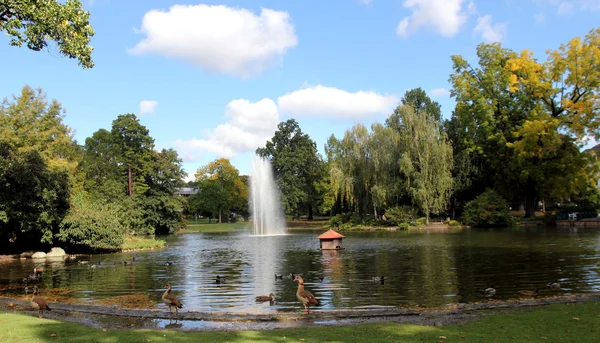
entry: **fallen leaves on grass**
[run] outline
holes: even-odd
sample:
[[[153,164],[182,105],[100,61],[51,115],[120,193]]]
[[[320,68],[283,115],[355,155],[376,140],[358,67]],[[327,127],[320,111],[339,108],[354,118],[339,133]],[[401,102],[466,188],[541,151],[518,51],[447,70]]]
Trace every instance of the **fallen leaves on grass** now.
[[[114,305],[121,308],[154,308],[157,304],[146,294],[134,294],[130,295],[125,295],[100,299],[95,302],[102,305],[112,306]]]

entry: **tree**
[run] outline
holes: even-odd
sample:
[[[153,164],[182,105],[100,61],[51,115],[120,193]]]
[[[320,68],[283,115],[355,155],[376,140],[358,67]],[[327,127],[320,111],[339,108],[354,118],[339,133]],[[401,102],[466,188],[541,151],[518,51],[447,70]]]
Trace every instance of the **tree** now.
[[[401,127],[400,136],[404,143],[405,150],[402,154],[400,162],[400,168],[407,180],[408,191],[411,195],[414,203],[425,213],[427,226],[430,213],[438,214],[445,209],[452,189],[453,183],[451,171],[453,166],[452,149],[445,133],[441,130],[439,122],[434,120],[432,116],[422,110],[416,110],[409,106],[402,106],[398,111],[401,116]]]
[[[401,100],[401,105],[410,106],[416,111],[426,113],[435,121],[440,121],[441,117],[441,105],[437,102],[432,100],[423,89],[419,87],[419,88],[412,89],[406,92]],[[399,129],[400,123],[400,112],[394,111],[392,115],[386,119],[386,126],[391,127],[395,129]]]
[[[493,187],[508,199],[525,202],[526,216],[533,216],[537,201],[548,196],[558,199],[565,199],[583,190],[595,177],[593,168],[586,168],[588,158],[578,151],[578,146],[585,134],[598,136],[597,101],[600,79],[598,71],[600,45],[599,30],[590,32],[583,43],[578,37],[557,51],[549,52],[549,60],[542,64],[534,60],[530,52],[524,51],[519,55],[508,49],[503,49],[499,43],[478,45],[479,68],[474,68],[460,56],[453,56],[454,71],[450,79],[453,85],[452,96],[456,97],[457,104],[455,110],[456,124],[463,135],[463,151],[470,156],[471,161],[480,160],[478,187]],[[564,184],[563,178],[573,182],[566,182],[566,187],[556,187]]]
[[[84,189],[95,197],[111,201],[122,198],[125,193],[123,191],[123,181],[119,172],[119,158],[117,148],[113,142],[111,132],[104,129],[99,129],[90,137],[86,138],[85,143],[83,157],[79,167],[84,175]]]
[[[6,251],[17,251],[27,248],[40,247],[41,243],[52,243],[53,236],[58,230],[59,225],[68,210],[69,188],[68,176],[66,170],[53,170],[48,167],[44,159],[38,151],[33,149],[19,151],[16,147],[0,139],[0,200],[0,238],[3,242],[7,242]]]
[[[270,159],[276,180],[282,195],[282,200],[288,213],[299,215],[303,206],[307,209],[310,221],[312,218],[312,211],[316,206],[315,187],[319,172],[322,167],[321,158],[317,151],[315,142],[311,140],[307,134],[303,133],[297,122],[293,118],[279,124],[278,128],[271,140],[267,141],[264,148],[258,148],[255,153],[262,157]]]
[[[49,46],[49,41],[53,41],[58,47],[61,54],[67,57],[78,59],[79,65],[85,69],[94,67],[94,63],[91,58],[93,47],[88,44],[95,33],[89,22],[90,15],[88,11],[83,10],[81,2],[77,0],[68,0],[63,3],[55,0],[5,0],[0,3],[0,31],[4,31],[11,38],[10,45],[21,47],[24,43],[30,50],[39,51]]]
[[[0,136],[2,140],[10,144],[19,151],[26,151],[33,150],[38,151],[48,167],[57,170],[64,170],[73,175],[80,156],[70,128],[63,123],[64,111],[58,101],[54,100],[49,103],[46,98],[46,94],[40,89],[24,86],[19,97],[13,95],[12,102],[5,98],[0,107]]]
[[[239,175],[239,171],[232,165],[228,159],[221,158],[199,168],[195,175],[196,179],[199,183],[199,198],[204,208],[209,208],[218,212],[218,222],[222,224],[222,212],[225,210],[229,211],[232,208],[240,205],[243,200],[247,202],[248,196],[248,189],[246,184],[242,180]],[[213,197],[214,207],[210,206],[206,206],[206,201],[210,201],[207,194]],[[208,187],[208,189],[202,190]]]
[[[149,173],[151,169],[154,145],[154,139],[149,136],[149,130],[139,122],[135,114],[120,115],[113,121],[111,131],[112,141],[118,153],[118,163],[122,175],[127,177],[127,195],[132,197],[135,191],[143,193],[148,188],[144,176]]]

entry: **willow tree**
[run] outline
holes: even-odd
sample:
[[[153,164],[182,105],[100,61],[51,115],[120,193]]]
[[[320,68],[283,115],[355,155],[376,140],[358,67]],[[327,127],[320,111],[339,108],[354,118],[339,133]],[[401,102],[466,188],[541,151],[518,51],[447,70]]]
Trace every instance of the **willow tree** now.
[[[437,214],[446,209],[453,185],[452,173],[453,161],[452,148],[445,133],[441,129],[440,123],[424,110],[417,111],[411,106],[404,105],[397,108],[401,118],[400,138],[403,142],[404,151],[402,153],[400,163],[400,169],[406,178],[407,190],[411,196],[414,204],[424,212],[426,217],[426,225],[428,225],[430,214]]]

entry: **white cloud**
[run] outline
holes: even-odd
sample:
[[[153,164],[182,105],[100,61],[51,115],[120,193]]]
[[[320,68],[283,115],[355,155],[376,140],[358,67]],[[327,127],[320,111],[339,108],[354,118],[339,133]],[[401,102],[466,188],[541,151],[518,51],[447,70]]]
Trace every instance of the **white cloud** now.
[[[287,50],[297,45],[297,39],[289,14],[285,12],[262,8],[259,16],[246,9],[229,7],[221,5],[174,5],[168,11],[152,10],[144,14],[140,31],[147,36],[129,51],[134,54],[157,53],[189,62],[208,71],[246,78],[258,75],[268,68],[282,61],[283,56]]]
[[[155,110],[158,104],[158,102],[154,100],[142,100],[139,105],[139,110],[140,116],[149,113],[153,113]]]
[[[561,15],[568,15],[573,13],[574,11],[574,4],[571,2],[566,1],[560,3],[558,9],[558,14]]]
[[[195,179],[195,173],[187,173],[187,174],[184,179],[183,181],[185,182],[194,181],[195,181],[196,177]]]
[[[437,88],[430,91],[430,95],[433,97],[447,97],[450,95],[450,91],[444,88]]]
[[[535,21],[537,24],[541,24],[545,22],[545,14],[540,12],[534,15]]]
[[[480,35],[486,42],[501,42],[506,35],[507,29],[507,23],[500,23],[492,24],[492,15],[485,15],[477,19],[477,24],[473,32]]]
[[[568,15],[573,13],[578,10],[583,11],[600,11],[600,0],[533,0],[537,5],[543,7],[547,5],[557,7],[557,11],[559,15]]]
[[[437,34],[446,37],[454,37],[465,23],[469,14],[474,10],[473,2],[469,2],[465,9],[466,0],[405,0],[403,4],[404,7],[412,10],[412,14],[402,19],[397,26],[396,33],[400,36],[405,38],[421,28],[425,28],[431,30]]]
[[[371,91],[365,91],[349,92],[333,87],[328,87],[321,85],[315,85],[291,92],[279,97],[277,100],[279,108],[282,113],[298,116],[316,116],[359,119],[378,114],[386,114],[397,105],[397,98],[392,95],[384,95]]]
[[[257,102],[251,102],[245,99],[233,100],[226,105],[225,114],[228,119],[226,123],[219,125],[211,131],[206,132],[204,139],[177,140],[174,144],[180,155],[186,161],[193,161],[204,152],[209,152],[221,157],[230,158],[240,153],[253,151],[257,148],[264,145],[266,141],[272,137],[279,122],[279,113],[275,102],[267,97]]]

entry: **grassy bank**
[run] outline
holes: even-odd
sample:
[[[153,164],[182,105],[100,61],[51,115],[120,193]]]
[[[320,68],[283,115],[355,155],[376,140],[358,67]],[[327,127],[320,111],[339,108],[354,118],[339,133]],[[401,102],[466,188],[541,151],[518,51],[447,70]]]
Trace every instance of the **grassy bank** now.
[[[596,325],[600,319],[600,302],[589,302],[575,305],[569,304],[550,305],[527,311],[487,316],[480,320],[465,324],[456,324],[439,327],[391,323],[367,324],[352,326],[316,327],[262,331],[208,332],[188,332],[164,330],[106,330],[92,328],[77,324],[63,322],[15,313],[0,312],[0,332],[4,333],[3,342],[171,342],[348,342],[546,342],[597,342],[600,335],[600,328]]]
[[[251,224],[247,222],[225,223],[220,224],[214,223],[208,224],[208,222],[204,223],[195,223],[192,221],[186,225],[186,229],[179,230],[179,233],[194,232],[225,232],[242,231],[250,228]]]
[[[162,248],[166,243],[166,241],[153,238],[141,237],[125,237],[125,241],[121,247],[123,251],[136,250],[153,249],[158,248]]]

